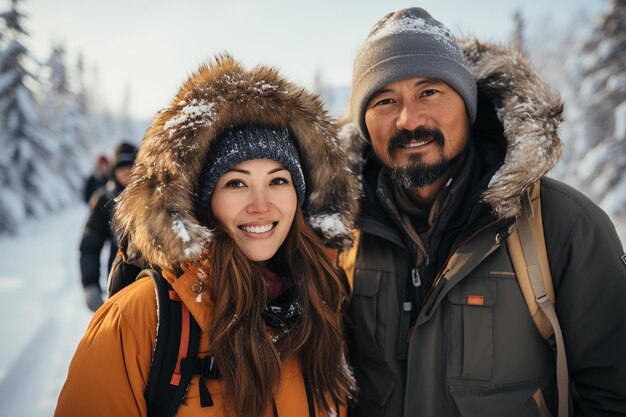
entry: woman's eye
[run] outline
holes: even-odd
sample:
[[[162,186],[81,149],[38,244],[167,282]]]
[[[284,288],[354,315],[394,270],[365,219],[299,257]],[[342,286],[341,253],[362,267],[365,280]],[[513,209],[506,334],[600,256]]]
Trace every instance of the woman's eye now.
[[[225,185],[225,187],[238,188],[244,187],[245,185],[245,183],[243,181],[234,179],[235,180],[229,180]]]
[[[270,184],[271,186],[276,185],[284,185],[289,183],[289,181],[287,179],[283,178],[275,178],[271,180]]]

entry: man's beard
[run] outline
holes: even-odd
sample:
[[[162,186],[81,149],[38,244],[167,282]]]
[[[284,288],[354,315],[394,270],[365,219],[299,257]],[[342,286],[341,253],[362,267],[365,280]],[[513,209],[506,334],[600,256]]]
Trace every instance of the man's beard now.
[[[407,189],[424,187],[433,183],[444,175],[450,167],[451,161],[444,155],[443,150],[445,140],[444,136],[440,130],[435,128],[419,127],[412,131],[402,130],[390,138],[387,150],[390,160],[394,160],[397,149],[401,146],[405,146],[409,144],[411,140],[415,140],[419,142],[434,140],[438,148],[440,157],[437,162],[429,164],[425,163],[419,153],[413,154],[409,156],[409,163],[407,167],[402,167],[395,165],[386,167],[392,180],[397,184]]]

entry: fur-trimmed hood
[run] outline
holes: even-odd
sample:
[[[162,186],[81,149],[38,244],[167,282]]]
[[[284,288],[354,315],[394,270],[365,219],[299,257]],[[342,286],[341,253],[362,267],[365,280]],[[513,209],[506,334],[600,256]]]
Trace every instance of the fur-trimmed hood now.
[[[488,98],[494,105],[498,119],[501,123],[506,141],[506,155],[503,163],[491,179],[487,188],[482,194],[482,200],[489,204],[495,215],[502,219],[511,218],[519,215],[521,208],[521,197],[530,185],[546,174],[557,162],[562,150],[562,143],[558,133],[558,126],[562,120],[563,104],[559,96],[538,74],[523,55],[498,45],[480,42],[472,39],[458,39],[467,63],[476,80],[479,94]],[[364,163],[363,154],[366,148],[370,146],[367,140],[360,135],[354,123],[347,119],[341,121],[339,137],[352,170],[356,175],[361,176]]]
[[[184,84],[169,106],[156,115],[141,144],[128,186],[117,200],[114,218],[114,224],[120,235],[120,239],[128,241],[148,263],[164,268],[174,268],[182,262],[194,262],[199,258],[205,246],[212,238],[212,233],[196,216],[196,187],[206,156],[217,136],[226,129],[247,125],[269,126],[289,129],[299,153],[306,182],[307,193],[303,208],[305,217],[327,245],[339,248],[350,247],[352,239],[351,232],[358,205],[358,185],[356,179],[346,168],[346,162],[336,139],[336,132],[318,97],[282,78],[276,69],[260,66],[247,70],[229,56],[220,56],[210,63],[201,66]]]

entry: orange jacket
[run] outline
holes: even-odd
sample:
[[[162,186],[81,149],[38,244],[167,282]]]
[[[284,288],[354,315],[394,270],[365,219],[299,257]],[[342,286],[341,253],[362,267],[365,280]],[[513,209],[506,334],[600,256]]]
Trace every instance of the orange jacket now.
[[[156,335],[157,317],[156,295],[154,284],[150,278],[144,278],[125,288],[105,303],[95,314],[85,334],[78,347],[70,365],[67,378],[58,400],[55,417],[87,416],[92,417],[147,417],[147,412],[144,392],[148,379]],[[305,389],[299,359],[290,357],[283,364],[282,376],[275,398],[279,416],[305,417],[309,416]],[[209,338],[206,334],[210,325],[211,305],[204,299],[200,302],[196,301],[197,294],[191,291],[192,283],[196,281],[194,274],[188,273],[177,279],[170,274],[164,273],[164,277],[169,281],[198,323],[202,331],[199,349],[199,357],[208,356]],[[207,386],[214,402],[214,406],[202,409],[200,405],[198,384],[200,376],[195,376],[191,381],[185,398],[178,412],[178,417],[205,416],[226,416],[222,400],[222,380],[207,380]],[[316,407],[316,416],[325,416],[320,407]],[[268,405],[266,416],[273,416],[273,409]],[[342,406],[338,415],[345,416],[347,411]]]

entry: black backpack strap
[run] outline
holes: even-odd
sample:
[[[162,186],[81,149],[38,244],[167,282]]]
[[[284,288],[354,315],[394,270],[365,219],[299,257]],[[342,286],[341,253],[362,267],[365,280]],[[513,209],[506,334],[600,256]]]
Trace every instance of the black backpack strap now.
[[[186,371],[184,364],[187,359],[197,359],[200,334],[200,328],[187,308],[168,282],[158,273],[154,270],[143,270],[136,279],[151,275],[154,281],[157,295],[158,322],[156,342],[148,382],[145,393],[148,417],[158,417],[175,416],[183,400],[191,379],[194,374]],[[202,380],[199,389],[206,388]]]
[[[120,251],[118,251],[111,266],[107,281],[108,281],[108,297],[111,297],[122,289],[131,284],[138,278],[143,269],[142,267],[125,261]]]
[[[149,269],[152,267],[142,258],[141,254],[129,240],[128,237],[118,239],[117,243],[118,249],[109,271],[108,280],[108,294],[109,298],[125,287],[133,283],[144,269]],[[141,277],[150,275],[147,273]]]
[[[308,411],[309,417],[315,417],[316,413],[315,412],[315,403],[311,386],[309,379],[305,377],[304,380],[306,395],[307,399]],[[337,411],[338,413],[338,408]]]

